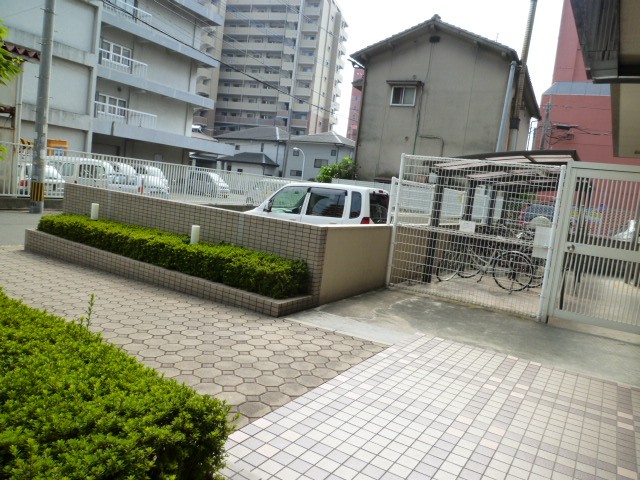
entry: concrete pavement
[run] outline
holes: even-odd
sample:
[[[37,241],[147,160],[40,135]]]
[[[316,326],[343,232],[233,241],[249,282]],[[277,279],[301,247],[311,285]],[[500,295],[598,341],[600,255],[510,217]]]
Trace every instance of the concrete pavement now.
[[[243,416],[228,445],[230,465],[225,473],[229,479],[274,478],[541,478],[638,478],[640,451],[640,347],[637,337],[571,325],[554,326],[473,307],[446,303],[391,290],[371,293],[279,319],[275,319],[23,252],[24,228],[34,227],[40,217],[24,212],[0,212],[0,242],[8,246],[0,248],[0,284],[10,296],[70,319],[84,315],[91,292],[97,294],[91,328],[150,366],[205,393],[227,400]]]

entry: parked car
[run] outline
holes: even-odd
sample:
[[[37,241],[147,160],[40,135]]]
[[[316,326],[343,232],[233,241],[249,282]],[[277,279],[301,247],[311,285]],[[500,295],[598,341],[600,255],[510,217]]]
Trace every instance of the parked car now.
[[[198,171],[190,171],[186,179],[187,193],[197,195],[211,197],[228,198],[230,194],[230,189],[228,184],[216,173],[208,171]]]
[[[257,206],[276,191],[282,187],[290,183],[289,181],[276,178],[269,178],[257,182],[248,192],[245,198],[245,204],[248,205]]]
[[[63,197],[64,193],[65,181],[62,176],[54,166],[47,164],[45,165],[44,180],[44,193],[45,197]],[[20,163],[18,165],[18,195],[30,195],[30,187],[32,180],[32,164]]]
[[[48,156],[47,163],[55,167],[59,172],[67,183],[72,183],[103,188],[108,188],[109,179],[109,175],[115,172],[110,163],[105,161],[91,158],[59,156]]]
[[[137,174],[141,176],[145,194],[154,196],[167,197],[169,196],[169,182],[161,169],[155,166],[143,164],[139,164],[133,166]]]
[[[518,220],[518,226],[522,228],[527,228],[539,226],[551,226],[555,207],[555,205],[543,204],[529,204],[522,207]]]
[[[387,215],[389,203],[389,194],[386,190],[351,185],[333,184],[322,184],[302,182],[296,182],[283,186],[257,207],[244,213],[247,214],[315,224],[383,224],[387,222]]]
[[[636,224],[636,220],[632,219],[632,220],[627,221],[623,228],[611,237],[615,240],[629,242],[635,237],[640,244],[640,237],[638,234],[638,227]]]

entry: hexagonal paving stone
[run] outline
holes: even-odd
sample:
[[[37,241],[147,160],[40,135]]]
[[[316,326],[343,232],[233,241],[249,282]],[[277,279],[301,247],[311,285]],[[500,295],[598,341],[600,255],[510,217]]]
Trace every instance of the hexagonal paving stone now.
[[[220,375],[214,378],[214,382],[222,386],[235,386],[243,383],[243,379],[235,375]]]
[[[260,395],[260,400],[264,403],[272,407],[278,407],[283,405],[292,400],[290,396],[280,392],[268,392]]]
[[[236,389],[239,392],[247,396],[257,396],[262,394],[267,391],[266,387],[257,383],[243,383],[238,385]]]
[[[285,365],[293,363],[294,359],[291,357],[287,355],[280,354],[276,354],[269,357],[269,360],[273,362],[281,365]]]
[[[311,373],[315,376],[320,378],[326,381],[327,380],[331,379],[338,375],[338,371],[328,368],[317,368],[311,371]]]
[[[285,383],[283,378],[273,375],[263,375],[257,378],[256,377],[256,382],[261,385],[269,387],[269,386],[273,386],[273,387],[281,385]]]
[[[216,377],[222,374],[222,372],[216,368],[212,368],[208,367],[209,368],[197,368],[193,371],[193,375],[199,377],[203,379],[211,379]]]
[[[284,394],[288,395],[293,398],[300,396],[308,392],[310,389],[298,383],[291,382],[287,382],[279,387],[279,391]]]
[[[274,375],[284,378],[289,379],[297,378],[303,374],[298,370],[291,368],[279,368],[274,371]]]
[[[179,368],[180,370],[187,371],[192,371],[200,367],[200,363],[195,361],[187,360],[185,361],[180,361],[175,363],[175,368]]]
[[[264,373],[257,368],[247,367],[242,367],[234,371],[235,375],[242,377],[244,379],[254,379],[258,377]]]
[[[315,376],[309,375],[301,375],[296,381],[302,385],[303,385],[310,388],[314,388],[324,383],[326,381],[323,379]]]
[[[215,396],[222,393],[222,387],[215,383],[198,383],[193,387],[199,394]]]
[[[215,395],[217,399],[226,401],[229,405],[238,406],[242,404],[247,401],[246,396],[241,393],[235,392],[222,392]]]
[[[245,416],[249,418],[247,419],[254,420],[260,418],[267,414],[271,412],[271,407],[261,402],[246,402],[238,406],[238,412]]]

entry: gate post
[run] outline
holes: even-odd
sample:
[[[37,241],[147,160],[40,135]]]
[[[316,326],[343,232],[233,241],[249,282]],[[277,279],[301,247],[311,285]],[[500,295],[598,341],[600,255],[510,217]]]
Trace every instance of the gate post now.
[[[572,172],[570,164],[560,166],[560,173],[557,186],[556,205],[552,221],[551,237],[549,242],[550,246],[547,255],[537,318],[539,322],[543,321],[547,324],[550,312],[553,312],[552,302],[556,301],[551,293],[557,291],[558,279],[563,278],[564,258],[564,253],[561,249],[562,241],[562,237],[568,234],[568,228],[561,228],[561,235],[558,234],[558,221],[560,217],[568,225],[570,219],[573,197],[573,185],[571,181],[565,182],[566,174]],[[559,215],[563,209],[563,216]]]

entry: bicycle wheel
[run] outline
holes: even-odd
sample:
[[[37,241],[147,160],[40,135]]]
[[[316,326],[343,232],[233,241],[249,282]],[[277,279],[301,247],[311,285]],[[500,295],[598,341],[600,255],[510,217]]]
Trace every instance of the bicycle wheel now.
[[[532,278],[531,282],[528,286],[528,288],[537,288],[542,286],[544,276],[545,268],[545,260],[540,258],[529,258],[532,265]]]
[[[439,281],[445,281],[449,280],[459,273],[460,267],[460,252],[447,252],[443,257],[439,263],[436,269],[436,276]]]
[[[482,259],[473,249],[469,248],[459,253],[458,260],[460,264],[460,268],[458,272],[458,275],[463,278],[470,278],[475,276],[481,272],[481,269],[479,263]]]
[[[521,253],[516,251],[509,251],[498,254],[494,261],[493,268],[493,276],[496,283],[502,288],[509,291],[519,291],[528,287],[531,283],[533,276],[533,269],[528,257]]]

